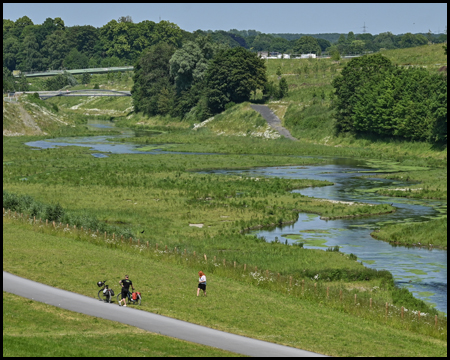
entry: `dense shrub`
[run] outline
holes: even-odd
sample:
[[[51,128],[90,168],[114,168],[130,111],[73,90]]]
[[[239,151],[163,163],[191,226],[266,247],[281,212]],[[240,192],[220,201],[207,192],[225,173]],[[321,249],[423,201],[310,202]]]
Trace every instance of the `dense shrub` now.
[[[394,66],[387,58],[380,54],[352,59],[344,68],[340,75],[333,80],[333,85],[336,91],[336,121],[337,130],[341,132],[351,132],[370,135],[393,136],[399,138],[416,141],[427,141],[434,143],[447,142],[447,85],[446,78],[440,74],[434,74],[422,68],[407,68]]]

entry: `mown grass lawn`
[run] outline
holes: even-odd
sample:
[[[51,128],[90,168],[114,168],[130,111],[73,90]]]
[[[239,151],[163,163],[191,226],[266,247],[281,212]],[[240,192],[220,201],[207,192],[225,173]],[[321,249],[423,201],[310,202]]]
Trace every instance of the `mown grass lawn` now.
[[[74,312],[31,300],[5,292],[3,292],[3,357],[137,357],[167,357],[171,356],[184,357],[223,357],[242,356],[230,352],[153,333],[131,326]]]
[[[85,295],[95,297],[97,292],[96,281],[108,278],[114,289],[114,279],[119,280],[126,271],[143,297],[141,309],[221,330],[335,356],[442,356],[446,356],[446,341],[404,330],[397,329],[341,312],[316,303],[257,287],[218,275],[208,276],[208,297],[196,297],[196,290],[198,269],[139,256],[136,252],[126,252],[68,238],[38,233],[24,225],[4,223],[4,270],[26,278]]]

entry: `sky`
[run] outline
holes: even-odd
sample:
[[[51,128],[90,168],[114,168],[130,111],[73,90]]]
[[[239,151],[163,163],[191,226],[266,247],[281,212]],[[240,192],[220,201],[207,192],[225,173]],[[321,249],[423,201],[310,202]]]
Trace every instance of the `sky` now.
[[[426,33],[430,30],[434,33],[444,33],[447,25],[447,3],[329,3],[299,4],[291,3],[230,3],[180,3],[155,3],[123,3],[65,3],[61,4],[31,3],[3,3],[3,19],[15,20],[26,15],[36,24],[42,24],[46,18],[61,17],[66,26],[83,25],[91,25],[95,27],[101,27],[113,19],[117,20],[121,16],[131,15],[134,24],[146,20],[157,22],[164,20],[177,24],[181,29],[191,32],[199,29],[204,30],[255,30],[265,33],[307,33],[311,34],[328,33],[347,33],[351,31],[357,34],[365,31],[374,35],[389,31],[394,34],[415,33]]]

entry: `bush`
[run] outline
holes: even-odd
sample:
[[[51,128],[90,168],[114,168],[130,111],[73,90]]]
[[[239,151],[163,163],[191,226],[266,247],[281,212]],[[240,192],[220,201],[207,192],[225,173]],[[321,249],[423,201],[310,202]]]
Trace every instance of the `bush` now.
[[[94,89],[99,89],[99,84],[96,83],[94,86]]]
[[[235,102],[231,101],[225,105],[225,110],[227,110],[236,105]]]
[[[58,203],[55,205],[48,205],[45,212],[45,217],[50,221],[61,221],[64,215],[64,210],[60,204]]]

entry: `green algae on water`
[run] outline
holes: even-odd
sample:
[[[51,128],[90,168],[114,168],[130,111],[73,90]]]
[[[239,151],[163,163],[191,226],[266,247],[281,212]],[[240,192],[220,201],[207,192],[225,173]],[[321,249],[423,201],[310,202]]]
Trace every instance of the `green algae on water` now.
[[[427,275],[428,273],[422,270],[418,269],[402,269],[404,270],[408,272],[409,272],[419,275]]]

